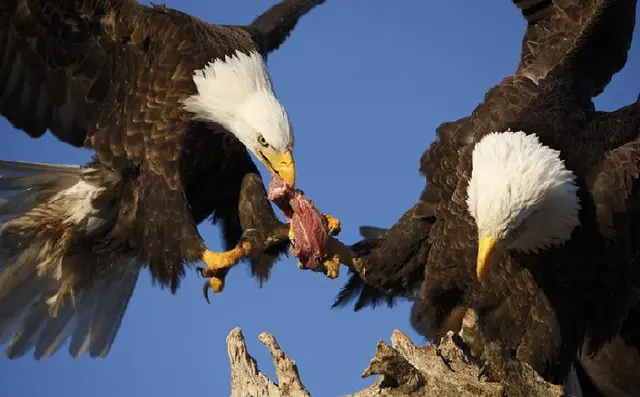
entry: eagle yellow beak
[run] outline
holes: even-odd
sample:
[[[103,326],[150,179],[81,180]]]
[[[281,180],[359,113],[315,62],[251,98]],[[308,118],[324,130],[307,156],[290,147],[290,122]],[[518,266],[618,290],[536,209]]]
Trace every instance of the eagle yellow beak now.
[[[489,268],[493,263],[496,244],[496,240],[492,237],[483,237],[479,242],[477,260],[476,274],[479,281],[483,280]]]
[[[273,152],[267,153],[263,153],[266,165],[272,174],[278,174],[291,188],[295,188],[295,181],[296,177],[294,160],[291,150],[283,153]]]

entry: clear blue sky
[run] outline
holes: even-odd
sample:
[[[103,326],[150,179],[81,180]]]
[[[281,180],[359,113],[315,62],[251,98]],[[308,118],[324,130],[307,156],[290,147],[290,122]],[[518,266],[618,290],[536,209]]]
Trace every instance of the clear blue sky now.
[[[299,184],[321,209],[342,219],[344,242],[357,241],[359,224],[391,225],[416,200],[425,182],[418,173],[418,159],[432,140],[435,128],[442,122],[465,116],[482,100],[485,91],[514,70],[518,61],[524,21],[510,1],[474,2],[466,0],[441,1],[329,0],[302,19],[286,44],[268,59],[277,92],[297,129],[296,152]],[[148,274],[141,276],[114,346],[106,360],[71,359],[63,347],[55,357],[37,363],[30,357],[13,362],[0,357],[0,395],[26,397],[47,395],[72,397],[151,396],[226,396],[229,391],[229,366],[224,340],[231,329],[241,326],[252,354],[271,377],[275,375],[269,354],[256,338],[261,331],[274,333],[283,349],[297,362],[305,384],[315,396],[336,396],[363,388],[374,381],[359,379],[381,338],[387,340],[395,327],[420,340],[408,324],[409,304],[358,312],[330,309],[333,298],[347,278],[345,267],[339,280],[329,280],[316,273],[299,271],[290,257],[277,264],[270,281],[260,290],[244,265],[231,271],[226,290],[207,305],[201,295],[202,280],[191,271],[176,296],[152,287]],[[91,153],[63,145],[50,136],[33,141],[1,119],[0,159],[80,164],[89,160]],[[171,0],[167,5],[215,23],[246,24],[275,0]],[[640,29],[636,28],[636,37],[626,69],[615,77],[605,94],[595,102],[603,109],[613,109],[634,101],[640,90]],[[205,222],[199,229],[210,246],[220,249],[218,229]]]

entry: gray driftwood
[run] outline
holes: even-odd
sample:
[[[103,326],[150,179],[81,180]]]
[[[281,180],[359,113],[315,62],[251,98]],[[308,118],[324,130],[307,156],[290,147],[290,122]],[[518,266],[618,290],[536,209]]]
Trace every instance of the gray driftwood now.
[[[375,355],[361,377],[378,376],[374,384],[349,396],[356,397],[382,396],[467,397],[557,397],[564,396],[562,387],[545,382],[530,366],[515,360],[503,358],[499,347],[485,342],[478,331],[476,314],[470,310],[465,317],[462,330],[457,334],[450,332],[437,344],[419,347],[414,345],[407,335],[398,330],[393,331],[390,345],[380,340]],[[231,363],[231,397],[256,397],[260,396],[283,397],[307,397],[313,395],[303,386],[295,362],[285,355],[273,336],[263,332],[258,338],[269,350],[275,365],[278,381],[274,382],[259,371],[256,361],[249,355],[241,329],[235,328],[227,338],[228,352]]]

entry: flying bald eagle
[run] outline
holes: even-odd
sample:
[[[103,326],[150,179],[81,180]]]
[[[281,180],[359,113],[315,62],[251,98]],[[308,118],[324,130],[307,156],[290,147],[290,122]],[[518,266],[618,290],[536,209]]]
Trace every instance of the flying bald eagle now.
[[[618,333],[636,299],[633,288],[639,287],[640,219],[640,101],[613,112],[596,111],[592,101],[626,62],[635,23],[636,0],[587,0],[578,2],[560,1],[516,1],[528,20],[519,68],[486,93],[485,100],[467,117],[438,126],[437,139],[421,158],[420,169],[428,182],[420,198],[389,230],[367,227],[360,230],[365,239],[350,247],[354,272],[335,302],[340,307],[355,299],[355,310],[405,297],[413,300],[412,323],[418,332],[435,341],[449,330],[458,330],[467,307],[477,310],[486,338],[501,342],[510,354],[528,363],[548,380],[562,384],[581,349],[589,357]]]
[[[252,153],[272,172],[294,187],[293,130],[286,112],[274,92],[265,57],[284,42],[300,18],[323,0],[288,0],[278,3],[246,26],[213,25],[165,6],[148,7],[133,0],[11,0],[0,3],[0,113],[16,127],[37,139],[49,129],[57,138],[74,146],[92,149],[96,155],[86,167],[2,161],[0,165],[0,215],[5,217],[0,230],[0,341],[9,357],[24,356],[32,347],[36,358],[53,355],[69,335],[71,355],[106,356],[114,340],[141,269],[147,266],[155,282],[175,292],[188,264],[201,260],[208,266],[201,272],[211,278],[210,286],[220,292],[228,269],[242,256],[251,255],[253,272],[261,280],[266,279],[277,254],[285,251],[286,243],[270,252],[252,250],[271,235],[289,231],[274,215],[258,170],[248,153]],[[210,216],[222,226],[227,253],[209,251],[195,226]]]

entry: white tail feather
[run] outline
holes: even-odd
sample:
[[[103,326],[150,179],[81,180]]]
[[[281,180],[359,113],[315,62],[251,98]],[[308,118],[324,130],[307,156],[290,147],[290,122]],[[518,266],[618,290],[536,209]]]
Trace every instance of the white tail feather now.
[[[114,225],[115,208],[99,207],[95,199],[105,191],[104,187],[85,178],[86,169],[76,166],[54,165],[0,161],[0,345],[6,345],[5,354],[12,358],[24,356],[35,347],[34,357],[38,359],[55,354],[67,339],[71,338],[69,352],[74,357],[79,357],[88,352],[93,357],[105,357],[110,349],[135,287],[141,267],[135,260],[135,252],[123,255],[91,284],[75,288],[73,270],[96,264],[98,258],[90,246],[78,245],[76,240],[100,234]]]

